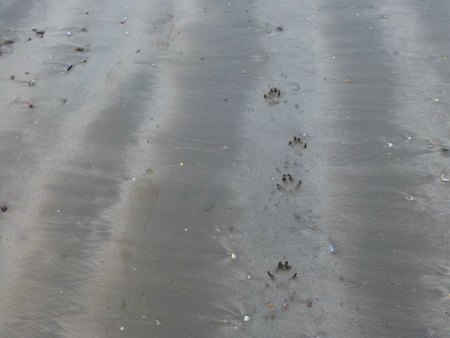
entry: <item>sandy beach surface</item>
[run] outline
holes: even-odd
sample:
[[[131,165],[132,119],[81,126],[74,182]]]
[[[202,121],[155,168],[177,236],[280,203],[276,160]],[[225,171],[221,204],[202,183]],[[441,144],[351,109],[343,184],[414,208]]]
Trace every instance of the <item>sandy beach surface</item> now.
[[[130,0],[0,0],[0,338],[221,337],[295,338],[318,337],[449,337],[450,307],[450,261],[449,228],[450,164],[449,113],[450,2],[443,0],[286,0],[282,1]]]

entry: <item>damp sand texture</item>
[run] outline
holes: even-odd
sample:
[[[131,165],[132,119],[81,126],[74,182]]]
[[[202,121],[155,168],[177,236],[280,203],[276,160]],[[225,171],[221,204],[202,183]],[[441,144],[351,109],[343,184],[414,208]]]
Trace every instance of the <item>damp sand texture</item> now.
[[[15,0],[0,2],[0,338],[157,337],[343,337],[448,337],[450,302],[448,207],[450,164],[448,73],[450,10],[449,1],[287,0],[283,1],[127,0]]]

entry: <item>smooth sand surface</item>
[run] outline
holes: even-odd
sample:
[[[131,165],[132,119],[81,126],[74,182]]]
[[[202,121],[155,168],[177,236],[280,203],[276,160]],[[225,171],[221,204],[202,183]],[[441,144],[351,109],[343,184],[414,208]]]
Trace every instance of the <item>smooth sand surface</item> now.
[[[448,337],[450,309],[449,188],[449,109],[450,5],[449,1],[286,0],[282,1],[128,0],[0,0],[0,203],[8,209],[0,215],[0,338],[113,337],[371,337]],[[281,89],[281,97],[263,98],[272,86]],[[289,261],[290,269],[277,269],[278,261]],[[304,143],[288,144],[296,135]],[[282,182],[285,174],[291,174],[293,182]]]

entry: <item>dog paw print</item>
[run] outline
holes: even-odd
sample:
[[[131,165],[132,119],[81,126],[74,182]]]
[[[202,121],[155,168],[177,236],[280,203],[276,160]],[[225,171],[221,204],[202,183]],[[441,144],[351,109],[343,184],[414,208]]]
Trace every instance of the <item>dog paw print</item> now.
[[[301,155],[305,149],[307,149],[308,146],[306,140],[296,136],[294,136],[289,142],[288,144],[290,148],[291,148],[297,153]]]
[[[272,87],[268,92],[264,94],[264,98],[270,107],[271,106],[279,103],[279,98],[281,97],[281,93],[280,89],[276,88],[277,87]]]

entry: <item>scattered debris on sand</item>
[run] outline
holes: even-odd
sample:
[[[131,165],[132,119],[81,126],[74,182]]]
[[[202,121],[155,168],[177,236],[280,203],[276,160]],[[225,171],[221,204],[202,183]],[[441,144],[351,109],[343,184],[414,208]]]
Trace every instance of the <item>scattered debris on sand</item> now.
[[[450,182],[450,178],[443,173],[442,173],[440,177],[440,180],[443,182]]]

